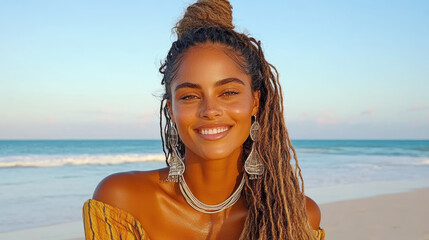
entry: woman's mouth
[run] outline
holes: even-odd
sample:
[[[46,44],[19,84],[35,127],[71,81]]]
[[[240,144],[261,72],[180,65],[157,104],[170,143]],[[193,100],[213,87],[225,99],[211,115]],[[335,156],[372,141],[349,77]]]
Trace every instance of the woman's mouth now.
[[[199,133],[203,135],[211,135],[221,133],[226,131],[230,128],[226,127],[222,127],[224,128],[219,128],[203,129],[199,129]]]
[[[204,139],[209,140],[217,140],[227,135],[232,126],[223,126],[219,127],[201,127],[195,130],[198,134],[198,135]]]

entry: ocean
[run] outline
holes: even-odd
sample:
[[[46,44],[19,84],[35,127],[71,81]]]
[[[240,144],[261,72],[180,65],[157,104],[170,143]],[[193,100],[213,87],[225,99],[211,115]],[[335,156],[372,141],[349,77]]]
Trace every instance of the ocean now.
[[[0,232],[6,232],[15,230],[76,221],[80,221],[82,204],[91,197],[96,186],[103,178],[113,173],[134,170],[142,171],[166,167],[160,140],[0,140]],[[382,194],[408,191],[429,186],[429,140],[293,140],[292,142],[296,150],[305,183],[305,193],[320,204],[329,202],[373,196]]]

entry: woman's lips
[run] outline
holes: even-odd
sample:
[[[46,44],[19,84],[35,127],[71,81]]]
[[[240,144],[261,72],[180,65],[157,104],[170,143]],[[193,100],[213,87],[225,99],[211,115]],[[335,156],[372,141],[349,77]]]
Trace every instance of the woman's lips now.
[[[195,129],[195,132],[202,138],[208,140],[217,140],[227,135],[232,127],[233,126],[228,126],[224,125],[222,126],[206,126]]]

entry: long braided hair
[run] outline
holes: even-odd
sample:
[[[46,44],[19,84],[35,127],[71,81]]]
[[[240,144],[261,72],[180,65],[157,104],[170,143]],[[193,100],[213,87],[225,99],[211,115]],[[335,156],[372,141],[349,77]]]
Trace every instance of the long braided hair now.
[[[305,197],[303,191],[303,182],[295,151],[289,138],[283,115],[283,99],[276,68],[265,60],[260,41],[241,33],[236,32],[232,23],[232,8],[228,0],[200,0],[187,8],[185,15],[176,25],[175,30],[179,39],[173,43],[164,62],[159,69],[163,77],[161,82],[165,88],[160,110],[160,126],[163,148],[167,159],[172,150],[168,143],[170,138],[169,131],[172,126],[166,101],[171,99],[170,83],[174,80],[184,54],[189,47],[208,42],[219,43],[225,46],[227,53],[251,78],[252,91],[260,90],[260,100],[258,112],[256,117],[260,125],[259,138],[255,146],[260,155],[265,166],[265,172],[261,179],[255,180],[249,180],[246,176],[246,184],[242,193],[248,207],[248,215],[240,239],[316,239],[309,225],[305,207]],[[250,151],[252,143],[249,137],[243,145],[243,158],[247,157]],[[184,155],[185,147],[179,138],[179,152]]]

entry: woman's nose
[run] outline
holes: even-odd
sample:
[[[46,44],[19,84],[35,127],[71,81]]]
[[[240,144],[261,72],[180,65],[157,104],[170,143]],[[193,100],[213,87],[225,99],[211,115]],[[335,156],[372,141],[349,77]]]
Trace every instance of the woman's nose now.
[[[204,99],[201,103],[200,118],[212,119],[222,115],[222,111],[219,104],[217,103],[215,99],[209,98],[204,98]]]

